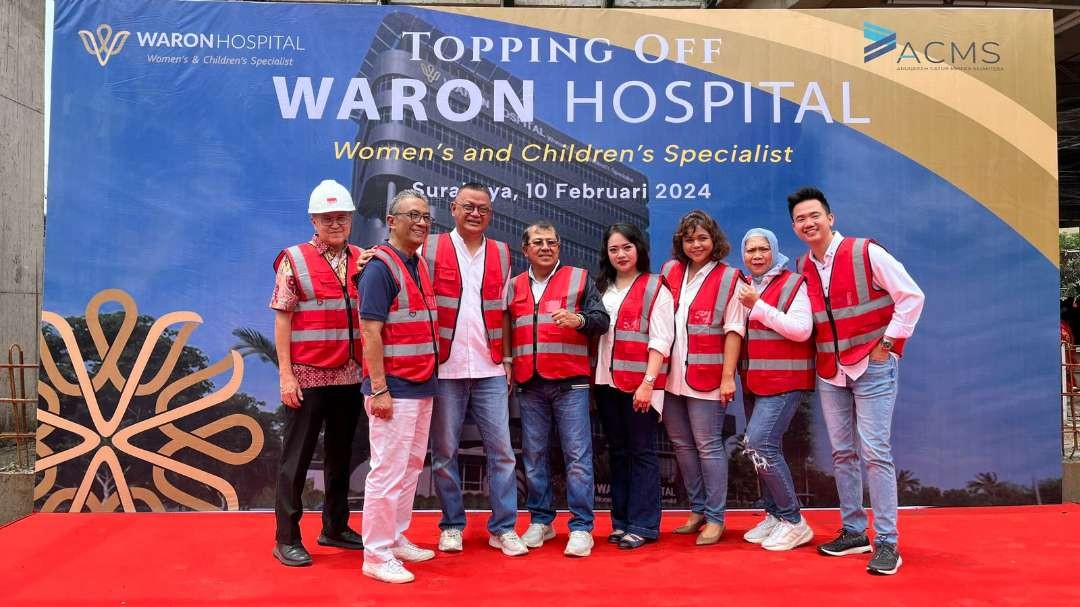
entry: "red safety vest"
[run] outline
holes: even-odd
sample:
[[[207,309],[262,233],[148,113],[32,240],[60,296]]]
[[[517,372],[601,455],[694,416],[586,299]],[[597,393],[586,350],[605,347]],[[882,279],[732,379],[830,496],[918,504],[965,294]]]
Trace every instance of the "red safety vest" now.
[[[555,380],[590,375],[588,351],[588,337],[575,329],[557,327],[552,318],[552,313],[562,308],[572,313],[581,313],[587,278],[586,271],[577,267],[560,266],[549,280],[539,302],[534,301],[528,272],[521,273],[511,281],[508,294],[509,310],[512,320],[513,376],[516,383],[523,383],[538,375],[545,379]]]
[[[807,254],[799,258],[797,265],[806,279],[814,317],[817,353],[816,364],[818,375],[824,378],[834,377],[838,369],[837,364],[846,366],[856,364],[868,356],[884,334],[893,314],[894,302],[888,292],[875,286],[869,256],[870,239],[844,237],[836,251],[832,267],[828,298],[824,293],[817,267]],[[901,355],[906,339],[895,339],[892,352]]]
[[[663,277],[657,274],[640,274],[631,286],[617,312],[612,346],[610,371],[613,385],[624,392],[633,393],[643,381],[649,356],[648,344],[651,314],[663,285]],[[668,371],[668,357],[665,356],[660,370],[653,384],[653,389],[663,389]]]
[[[440,364],[448,360],[455,332],[463,287],[461,274],[454,244],[449,233],[429,235],[424,248],[424,254],[433,283],[439,322],[439,344]],[[488,340],[491,360],[498,365],[503,361],[503,314],[506,307],[502,292],[510,270],[510,248],[504,243],[487,238],[484,253],[484,272],[481,287],[482,314]]]
[[[437,342],[436,338],[437,314],[431,282],[425,264],[418,264],[419,286],[415,281],[405,264],[394,249],[386,245],[379,245],[373,257],[379,259],[388,267],[398,287],[398,294],[392,303],[381,331],[383,346],[383,361],[385,374],[413,382],[425,382],[434,375],[437,367]],[[369,376],[366,363],[363,368],[364,377]]]
[[[745,387],[757,396],[768,396],[796,390],[813,390],[815,385],[814,368],[815,347],[812,340],[797,342],[788,339],[758,320],[748,320],[747,337],[740,362]],[[760,296],[761,300],[786,313],[790,307],[805,279],[800,275],[786,270],[771,279]]]
[[[355,282],[357,272],[354,261],[361,251],[355,245],[348,245],[346,258],[347,274],[345,285],[341,284],[337,274],[323,255],[310,242],[292,246],[280,252],[274,262],[275,273],[286,258],[290,263],[299,292],[299,300],[291,318],[290,356],[293,363],[325,368],[335,368],[345,365],[351,357],[358,362],[363,360],[360,329],[355,319],[359,303]]]
[[[734,293],[741,272],[719,261],[706,277],[697,295],[689,305],[686,330],[687,335],[686,384],[696,391],[707,392],[718,389],[721,385],[724,356],[725,333],[723,329],[724,313],[728,302]],[[661,271],[671,289],[676,310],[678,309],[680,293],[687,266],[678,260],[668,260]]]

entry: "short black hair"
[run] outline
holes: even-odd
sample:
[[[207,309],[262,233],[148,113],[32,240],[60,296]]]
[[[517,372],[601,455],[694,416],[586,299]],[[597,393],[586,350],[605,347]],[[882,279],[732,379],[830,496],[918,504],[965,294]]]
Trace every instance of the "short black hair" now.
[[[489,188],[485,185],[481,183],[475,181],[471,181],[463,184],[459,187],[459,192],[468,190],[475,191],[486,194],[490,197],[490,192]]]
[[[820,201],[826,213],[831,213],[831,209],[826,197],[822,191],[813,187],[802,187],[787,197],[789,211],[789,215],[793,220],[793,210],[795,206],[802,202],[809,200],[816,200]]]
[[[534,228],[540,230],[550,230],[556,233],[556,239],[560,238],[559,237],[557,230],[553,224],[546,220],[540,220],[531,224],[523,230],[522,241],[522,246],[524,247],[529,245],[530,239],[530,233]]]

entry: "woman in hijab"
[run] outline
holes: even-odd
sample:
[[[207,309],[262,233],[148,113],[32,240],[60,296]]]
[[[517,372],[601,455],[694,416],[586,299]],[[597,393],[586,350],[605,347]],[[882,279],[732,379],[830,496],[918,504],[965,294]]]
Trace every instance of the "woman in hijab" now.
[[[744,540],[774,551],[789,550],[812,540],[813,533],[800,512],[801,505],[796,495],[793,481],[782,452],[783,437],[800,403],[807,399],[815,384],[813,359],[816,351],[810,338],[812,331],[812,314],[804,278],[786,269],[788,258],[780,252],[775,235],[767,229],[753,228],[743,237],[741,249],[750,284],[740,284],[737,294],[740,303],[749,310],[746,343],[741,361],[744,401],[748,421],[745,436],[745,453],[751,459],[759,478],[766,515],[764,520],[744,534]]]

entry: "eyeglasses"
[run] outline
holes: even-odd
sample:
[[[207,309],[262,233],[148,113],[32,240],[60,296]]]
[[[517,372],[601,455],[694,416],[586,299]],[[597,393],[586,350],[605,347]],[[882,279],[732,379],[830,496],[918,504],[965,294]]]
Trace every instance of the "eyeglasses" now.
[[[427,213],[422,213],[415,211],[393,213],[390,215],[397,216],[405,216],[413,223],[418,223],[422,222],[430,224],[433,222],[433,218],[431,214]]]
[[[329,227],[335,225],[343,226],[349,224],[352,218],[349,216],[338,216],[332,217],[319,215],[318,220],[321,225]]]
[[[529,242],[530,245],[535,248],[542,248],[546,247],[551,248],[556,248],[560,245],[560,241],[555,239],[536,239]]]
[[[491,213],[491,206],[479,206],[469,203],[460,204],[458,203],[453,203],[456,205],[467,215],[475,212],[482,216],[486,216]]]

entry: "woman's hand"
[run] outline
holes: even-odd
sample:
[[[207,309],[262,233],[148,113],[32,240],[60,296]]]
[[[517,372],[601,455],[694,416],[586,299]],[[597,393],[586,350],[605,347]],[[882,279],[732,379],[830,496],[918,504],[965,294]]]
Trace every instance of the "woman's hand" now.
[[[722,380],[720,388],[720,401],[723,403],[731,402],[735,397],[736,387],[733,376],[724,376]]]
[[[634,411],[643,413],[648,411],[651,405],[651,401],[653,392],[653,385],[643,382],[642,382],[633,395],[633,409]]]
[[[745,284],[739,284],[739,290],[737,295],[741,304],[748,309],[752,309],[758,300],[759,296],[758,292],[752,287]]]

